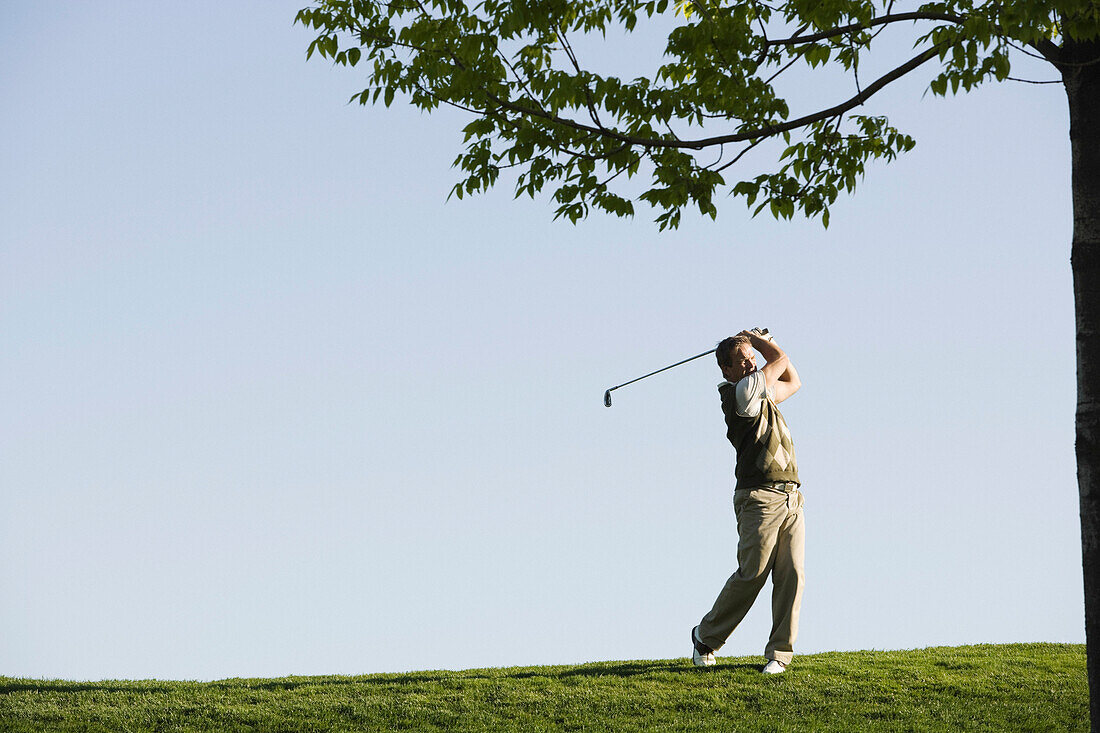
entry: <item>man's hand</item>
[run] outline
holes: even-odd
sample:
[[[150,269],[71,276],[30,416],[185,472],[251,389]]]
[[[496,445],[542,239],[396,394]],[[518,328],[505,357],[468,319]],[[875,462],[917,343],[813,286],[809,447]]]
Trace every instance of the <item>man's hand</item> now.
[[[782,402],[798,391],[801,385],[798,375],[785,352],[775,343],[770,334],[763,334],[757,329],[743,331],[739,334],[748,338],[752,347],[761,353],[767,362],[761,370],[765,377],[768,391],[777,404]]]
[[[741,331],[737,336],[743,336],[748,338],[752,347],[764,354],[765,353],[761,348],[761,344],[769,344],[774,342],[770,333],[766,333],[755,327],[754,329]]]

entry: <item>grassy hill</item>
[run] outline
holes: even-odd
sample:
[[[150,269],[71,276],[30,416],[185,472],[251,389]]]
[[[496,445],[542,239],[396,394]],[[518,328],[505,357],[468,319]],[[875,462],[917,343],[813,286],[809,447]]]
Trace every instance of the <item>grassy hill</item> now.
[[[686,659],[595,663],[586,665],[368,675],[352,677],[291,677],[279,679],[234,679],[208,683],[163,681],[71,682],[0,678],[0,731],[362,731],[366,730],[585,731],[674,730],[724,731],[853,730],[905,731],[984,730],[1088,731],[1088,701],[1084,645],[1017,644],[933,648],[916,651],[828,653],[798,656],[786,675],[761,676],[761,658],[720,658],[718,667],[697,670]]]

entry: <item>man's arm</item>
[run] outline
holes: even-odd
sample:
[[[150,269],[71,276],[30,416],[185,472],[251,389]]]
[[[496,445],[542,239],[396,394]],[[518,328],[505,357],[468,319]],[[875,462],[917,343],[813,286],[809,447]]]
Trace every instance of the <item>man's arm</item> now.
[[[792,362],[788,360],[787,369],[778,379],[775,386],[773,394],[773,398],[776,403],[779,403],[790,397],[800,389],[801,385],[800,379]]]
[[[774,339],[764,338],[754,331],[744,331],[740,334],[748,337],[753,348],[760,352],[766,362],[761,370],[765,377],[767,389],[776,403],[782,402],[797,392],[801,385],[797,372],[784,351],[775,343]]]

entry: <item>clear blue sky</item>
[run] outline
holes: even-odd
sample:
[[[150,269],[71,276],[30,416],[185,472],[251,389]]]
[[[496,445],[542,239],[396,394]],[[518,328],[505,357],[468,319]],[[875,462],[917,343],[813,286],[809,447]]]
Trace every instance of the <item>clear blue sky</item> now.
[[[717,223],[688,215],[680,231],[658,233],[644,210],[633,222],[598,216],[577,226],[555,221],[547,198],[513,202],[507,186],[477,199],[447,202],[464,116],[346,105],[362,76],[303,56],[311,34],[291,22],[300,2],[8,3],[0,11],[0,525],[0,675],[73,678],[217,678],[537,664],[686,656],[685,639],[735,565],[731,451],[717,402],[718,369],[707,358],[618,391],[612,410],[602,407],[603,389],[711,347],[718,339],[752,325],[769,326],[797,365],[805,386],[783,409],[795,439],[807,503],[808,580],[798,652],[1084,638],[1073,436],[1074,385],[1068,120],[1060,86],[998,85],[955,99],[921,98],[928,73],[883,92],[868,106],[917,138],[919,147],[890,166],[873,166],[855,197],[838,200],[830,226],[750,218],[740,200],[723,200]],[[771,620],[765,594],[722,653],[761,654]]]

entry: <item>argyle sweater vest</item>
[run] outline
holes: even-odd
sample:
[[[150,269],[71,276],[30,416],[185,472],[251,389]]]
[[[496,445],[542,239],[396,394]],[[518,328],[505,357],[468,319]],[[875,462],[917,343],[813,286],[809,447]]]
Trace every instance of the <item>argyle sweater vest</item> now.
[[[782,415],[770,395],[765,398],[760,413],[754,417],[745,417],[738,415],[735,409],[735,386],[728,382],[720,385],[719,390],[727,428],[727,436],[736,450],[736,489],[754,488],[772,482],[799,482],[794,448],[789,430]]]

